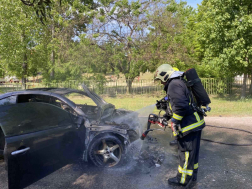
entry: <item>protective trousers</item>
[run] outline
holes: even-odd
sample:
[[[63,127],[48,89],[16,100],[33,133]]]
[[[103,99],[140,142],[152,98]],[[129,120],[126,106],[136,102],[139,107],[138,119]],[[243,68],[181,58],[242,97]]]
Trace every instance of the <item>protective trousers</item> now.
[[[193,180],[197,179],[198,166],[199,156],[200,143],[201,135],[201,129],[200,131],[192,132],[182,138],[178,138],[178,149],[179,161],[180,161],[178,169],[177,178],[178,180],[181,184],[186,185],[190,180],[193,176]]]

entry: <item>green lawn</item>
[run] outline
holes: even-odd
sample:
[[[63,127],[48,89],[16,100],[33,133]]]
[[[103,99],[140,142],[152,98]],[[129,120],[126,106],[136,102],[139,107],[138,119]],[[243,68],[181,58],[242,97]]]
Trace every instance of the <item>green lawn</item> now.
[[[210,96],[210,98],[212,102],[210,106],[212,109],[212,111],[206,115],[210,116],[232,116],[241,117],[252,116],[252,99],[238,100],[234,98],[222,97],[214,96]],[[133,110],[133,111],[141,109],[147,106],[155,104],[157,99],[158,100],[162,98],[160,97],[156,97],[144,95],[126,96],[128,95],[118,95],[118,96],[114,98],[110,97],[103,97],[108,103],[112,103],[113,104],[118,108],[122,108],[126,109]],[[76,103],[86,103],[89,105],[94,105],[94,104],[90,99],[86,98],[81,98],[78,96],[74,96],[70,99]],[[158,113],[158,109],[157,111],[155,108],[154,113]]]
[[[242,100],[234,100],[227,98],[222,98],[214,96],[210,96],[212,102],[210,106],[212,109],[212,111],[206,115],[210,116],[237,116],[235,117],[244,116],[252,116],[252,99]],[[113,104],[118,108],[122,108],[132,110],[138,110],[150,105],[155,104],[156,100],[162,98],[143,96],[138,95],[136,96],[127,96],[129,97],[118,96],[117,98],[105,97],[104,98],[108,103],[112,103]],[[74,97],[72,100],[77,103],[85,103],[89,104],[86,98],[84,101],[77,97]],[[155,113],[159,112],[155,109],[154,113]]]

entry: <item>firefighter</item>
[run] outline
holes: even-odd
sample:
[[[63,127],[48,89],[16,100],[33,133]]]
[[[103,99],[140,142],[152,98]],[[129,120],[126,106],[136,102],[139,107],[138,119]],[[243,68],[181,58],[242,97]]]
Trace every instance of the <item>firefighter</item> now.
[[[200,144],[201,132],[205,125],[203,115],[197,113],[192,106],[192,95],[182,78],[184,73],[179,71],[175,71],[169,64],[163,64],[157,68],[154,78],[156,80],[160,80],[162,85],[164,85],[164,89],[167,93],[168,101],[168,106],[173,114],[171,121],[171,126],[173,133],[175,137],[178,141],[178,150],[179,162],[178,171],[176,176],[168,179],[168,184],[173,185],[181,185],[183,186],[190,185],[191,182],[197,180],[198,165]]]

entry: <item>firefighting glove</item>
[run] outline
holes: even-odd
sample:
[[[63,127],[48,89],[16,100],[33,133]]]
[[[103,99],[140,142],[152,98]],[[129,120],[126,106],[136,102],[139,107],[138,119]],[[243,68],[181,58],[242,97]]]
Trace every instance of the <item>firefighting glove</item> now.
[[[179,121],[174,119],[173,117],[171,120],[171,127],[173,131],[173,133],[175,137],[180,137],[181,132],[181,128],[180,123]]]

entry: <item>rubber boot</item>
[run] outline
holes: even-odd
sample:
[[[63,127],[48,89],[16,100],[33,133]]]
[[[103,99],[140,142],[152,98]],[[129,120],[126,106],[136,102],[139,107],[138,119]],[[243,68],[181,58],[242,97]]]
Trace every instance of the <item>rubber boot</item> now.
[[[184,185],[179,182],[177,177],[172,177],[174,178],[170,178],[169,177],[168,182],[169,185],[182,186],[186,186]]]
[[[174,140],[170,142],[170,146],[174,146],[178,144],[178,142],[176,138],[175,140]]]

